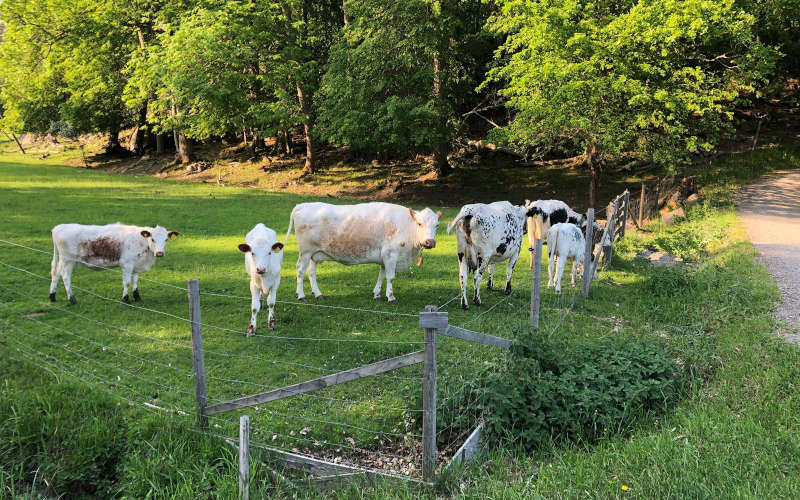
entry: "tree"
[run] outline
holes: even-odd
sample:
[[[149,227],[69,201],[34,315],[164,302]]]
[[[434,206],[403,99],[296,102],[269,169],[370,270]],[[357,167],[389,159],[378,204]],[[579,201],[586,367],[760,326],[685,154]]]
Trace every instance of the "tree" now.
[[[406,0],[387,2],[376,0],[350,0],[345,4],[349,22],[344,28],[341,40],[333,49],[320,91],[319,110],[319,132],[321,137],[335,144],[347,145],[364,152],[389,154],[434,153],[434,169],[442,176],[451,170],[446,156],[459,125],[459,110],[475,96],[472,91],[479,80],[473,69],[482,70],[491,52],[488,33],[482,28],[489,9],[478,1],[440,1]]]
[[[602,156],[633,150],[661,164],[674,165],[686,160],[691,153],[711,150],[730,128],[734,106],[752,97],[772,72],[777,53],[756,39],[753,16],[736,7],[731,0],[712,2],[701,0],[626,0],[598,3],[587,0],[502,1],[501,10],[489,23],[494,31],[507,37],[496,55],[496,63],[486,83],[500,83],[509,109],[516,113],[508,126],[495,132],[493,137],[522,149],[542,150],[566,140],[584,152],[585,164],[591,170],[590,205],[595,205],[595,192],[600,174]]]

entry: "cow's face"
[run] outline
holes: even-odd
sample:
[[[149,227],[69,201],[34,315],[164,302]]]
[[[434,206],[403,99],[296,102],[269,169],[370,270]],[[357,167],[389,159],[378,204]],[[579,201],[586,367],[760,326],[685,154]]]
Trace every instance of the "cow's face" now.
[[[239,250],[245,254],[246,258],[250,259],[251,269],[260,274],[264,274],[269,266],[270,258],[282,250],[283,244],[279,242],[270,243],[260,240],[252,244],[244,243],[238,246]]]
[[[441,211],[433,212],[430,208],[426,208],[419,212],[415,212],[413,209],[409,209],[412,218],[417,225],[417,232],[418,240],[423,248],[430,249],[434,248],[436,244],[435,238],[437,229],[441,215]]]
[[[155,257],[163,257],[165,253],[165,248],[167,240],[179,235],[179,233],[175,231],[168,231],[164,228],[158,225],[153,228],[141,231],[141,235],[147,240],[149,249]]]

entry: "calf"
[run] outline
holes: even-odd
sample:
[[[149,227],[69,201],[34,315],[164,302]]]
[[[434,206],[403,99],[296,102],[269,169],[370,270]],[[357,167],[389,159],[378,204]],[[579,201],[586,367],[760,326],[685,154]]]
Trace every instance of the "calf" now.
[[[584,216],[571,209],[565,202],[558,200],[537,200],[535,201],[525,200],[525,205],[527,218],[529,241],[529,250],[531,254],[530,268],[533,269],[533,250],[535,240],[544,238],[551,226],[558,223],[568,222],[577,226],[581,226],[585,224]]]
[[[268,326],[271,330],[275,329],[274,309],[277,291],[280,281],[280,274],[283,257],[282,249],[284,245],[277,241],[276,232],[259,222],[246,236],[245,243],[238,245],[239,250],[245,254],[245,267],[250,279],[251,303],[251,319],[247,332],[248,336],[254,335],[256,330],[256,318],[262,304],[262,300],[265,295],[268,308]]]
[[[168,231],[161,226],[149,227],[132,226],[116,223],[102,226],[95,225],[61,224],[54,227],[52,233],[54,248],[51,270],[50,300],[55,302],[55,291],[60,277],[63,281],[69,301],[75,305],[76,300],[71,288],[71,274],[75,264],[80,264],[95,270],[102,270],[119,266],[122,272],[123,294],[122,301],[129,303],[128,287],[132,284],[134,300],[141,300],[138,288],[138,275],[149,270],[157,257],[163,257],[167,240],[178,235],[176,231]]]
[[[489,267],[489,278],[486,288],[491,289],[493,285],[493,275],[496,262],[507,261],[505,293],[511,294],[511,279],[514,267],[518,258],[525,230],[525,222],[526,212],[525,207],[515,206],[506,201],[487,204],[472,204],[463,206],[458,214],[448,227],[448,234],[456,226],[457,246],[459,265],[459,276],[461,291],[461,308],[468,309],[466,294],[466,282],[468,271],[474,271],[474,294],[473,301],[475,305],[481,305],[479,288],[484,271]]]
[[[298,204],[292,211],[287,234],[287,242],[294,224],[299,250],[297,265],[297,298],[304,300],[303,279],[307,269],[312,291],[317,299],[323,296],[317,284],[316,267],[319,262],[330,260],[347,265],[374,263],[380,266],[379,278],[373,290],[373,297],[379,300],[384,277],[386,281],[386,297],[389,302],[395,302],[392,283],[396,272],[409,269],[415,258],[420,257],[417,264],[421,264],[421,250],[435,248],[436,231],[441,213],[435,213],[428,208],[418,212],[398,205],[377,202],[354,205],[333,205],[319,202]]]
[[[559,223],[550,227],[547,233],[548,261],[548,288],[554,286],[557,294],[561,294],[561,277],[567,260],[573,259],[571,284],[575,286],[578,267],[583,265],[585,254],[585,238],[583,232],[575,225],[568,223]],[[553,267],[554,261],[558,261],[555,277],[553,275]]]

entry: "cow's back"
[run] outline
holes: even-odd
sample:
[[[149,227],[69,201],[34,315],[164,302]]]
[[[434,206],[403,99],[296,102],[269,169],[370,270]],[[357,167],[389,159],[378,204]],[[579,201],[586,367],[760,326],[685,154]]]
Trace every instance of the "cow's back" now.
[[[137,251],[138,246],[135,238],[138,234],[138,228],[134,226],[128,226],[117,223],[102,226],[98,225],[84,225],[72,223],[56,225],[52,231],[54,243],[57,247],[63,259],[71,260],[97,267],[109,267],[118,265],[125,254],[130,254]]]

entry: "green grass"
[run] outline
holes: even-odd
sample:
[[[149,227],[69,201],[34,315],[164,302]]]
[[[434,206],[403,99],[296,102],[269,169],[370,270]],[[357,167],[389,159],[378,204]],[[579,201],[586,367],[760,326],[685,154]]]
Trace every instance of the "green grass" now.
[[[643,496],[795,496],[800,489],[797,378],[798,350],[771,336],[777,327],[770,314],[778,292],[743,235],[730,197],[736,188],[768,170],[798,166],[798,149],[758,151],[725,159],[699,172],[707,202],[689,212],[689,221],[674,228],[653,227],[653,235],[633,235],[617,248],[613,269],[602,273],[588,301],[567,288],[563,297],[544,290],[542,329],[578,344],[612,335],[662,338],[692,378],[682,401],[667,413],[647,415],[594,444],[579,443],[547,446],[530,456],[508,446],[466,469],[447,475],[433,494],[512,497]],[[218,439],[193,433],[193,417],[147,411],[140,403],[193,410],[188,323],[125,306],[76,290],[78,305],[68,306],[61,286],[55,307],[46,302],[47,282],[0,265],[0,360],[0,427],[0,492],[33,496],[69,492],[69,496],[232,497],[237,482],[233,450]],[[9,153],[0,158],[2,238],[49,251],[51,226],[61,222],[159,224],[182,233],[145,277],[181,287],[191,278],[199,278],[202,290],[249,297],[242,256],[235,247],[257,221],[283,232],[293,204],[313,198],[211,185],[185,184],[57,166],[64,156],[37,160]],[[420,342],[415,318],[283,304],[277,306],[278,331],[249,339],[226,330],[204,329],[210,400],[220,400],[292,383],[418,349],[420,345],[283,340],[276,336]],[[288,449],[310,447],[332,450],[354,444],[363,449],[402,443],[404,433],[418,434],[421,395],[419,366],[376,377],[249,410],[255,439]],[[437,248],[426,253],[424,266],[399,275],[395,283],[396,305],[371,300],[375,266],[347,267],[325,262],[318,271],[325,304],[415,314],[427,304],[442,304],[458,292],[454,237],[440,229]],[[528,306],[527,256],[522,255],[512,284],[516,292],[508,301],[499,292],[484,292],[486,306],[463,312],[450,302],[451,323],[511,338],[524,328]],[[442,399],[496,351],[441,340]],[[249,317],[249,300],[202,296],[202,322],[243,332]],[[141,280],[142,306],[187,317],[186,292]],[[252,491],[259,495],[314,496],[316,489],[302,481],[278,482],[259,464],[254,468]],[[668,247],[694,260],[685,270],[659,270],[633,257],[647,242]],[[119,272],[76,269],[72,284],[115,299],[121,295]],[[0,244],[0,261],[48,277],[50,256]],[[278,300],[293,301],[296,246],[293,237],[287,247]],[[341,493],[352,497],[413,496],[421,492],[395,484],[365,490],[354,487]],[[236,436],[236,413],[213,420],[217,433]],[[457,441],[460,429],[442,435],[440,447]],[[443,207],[445,222],[455,214],[454,207]]]

